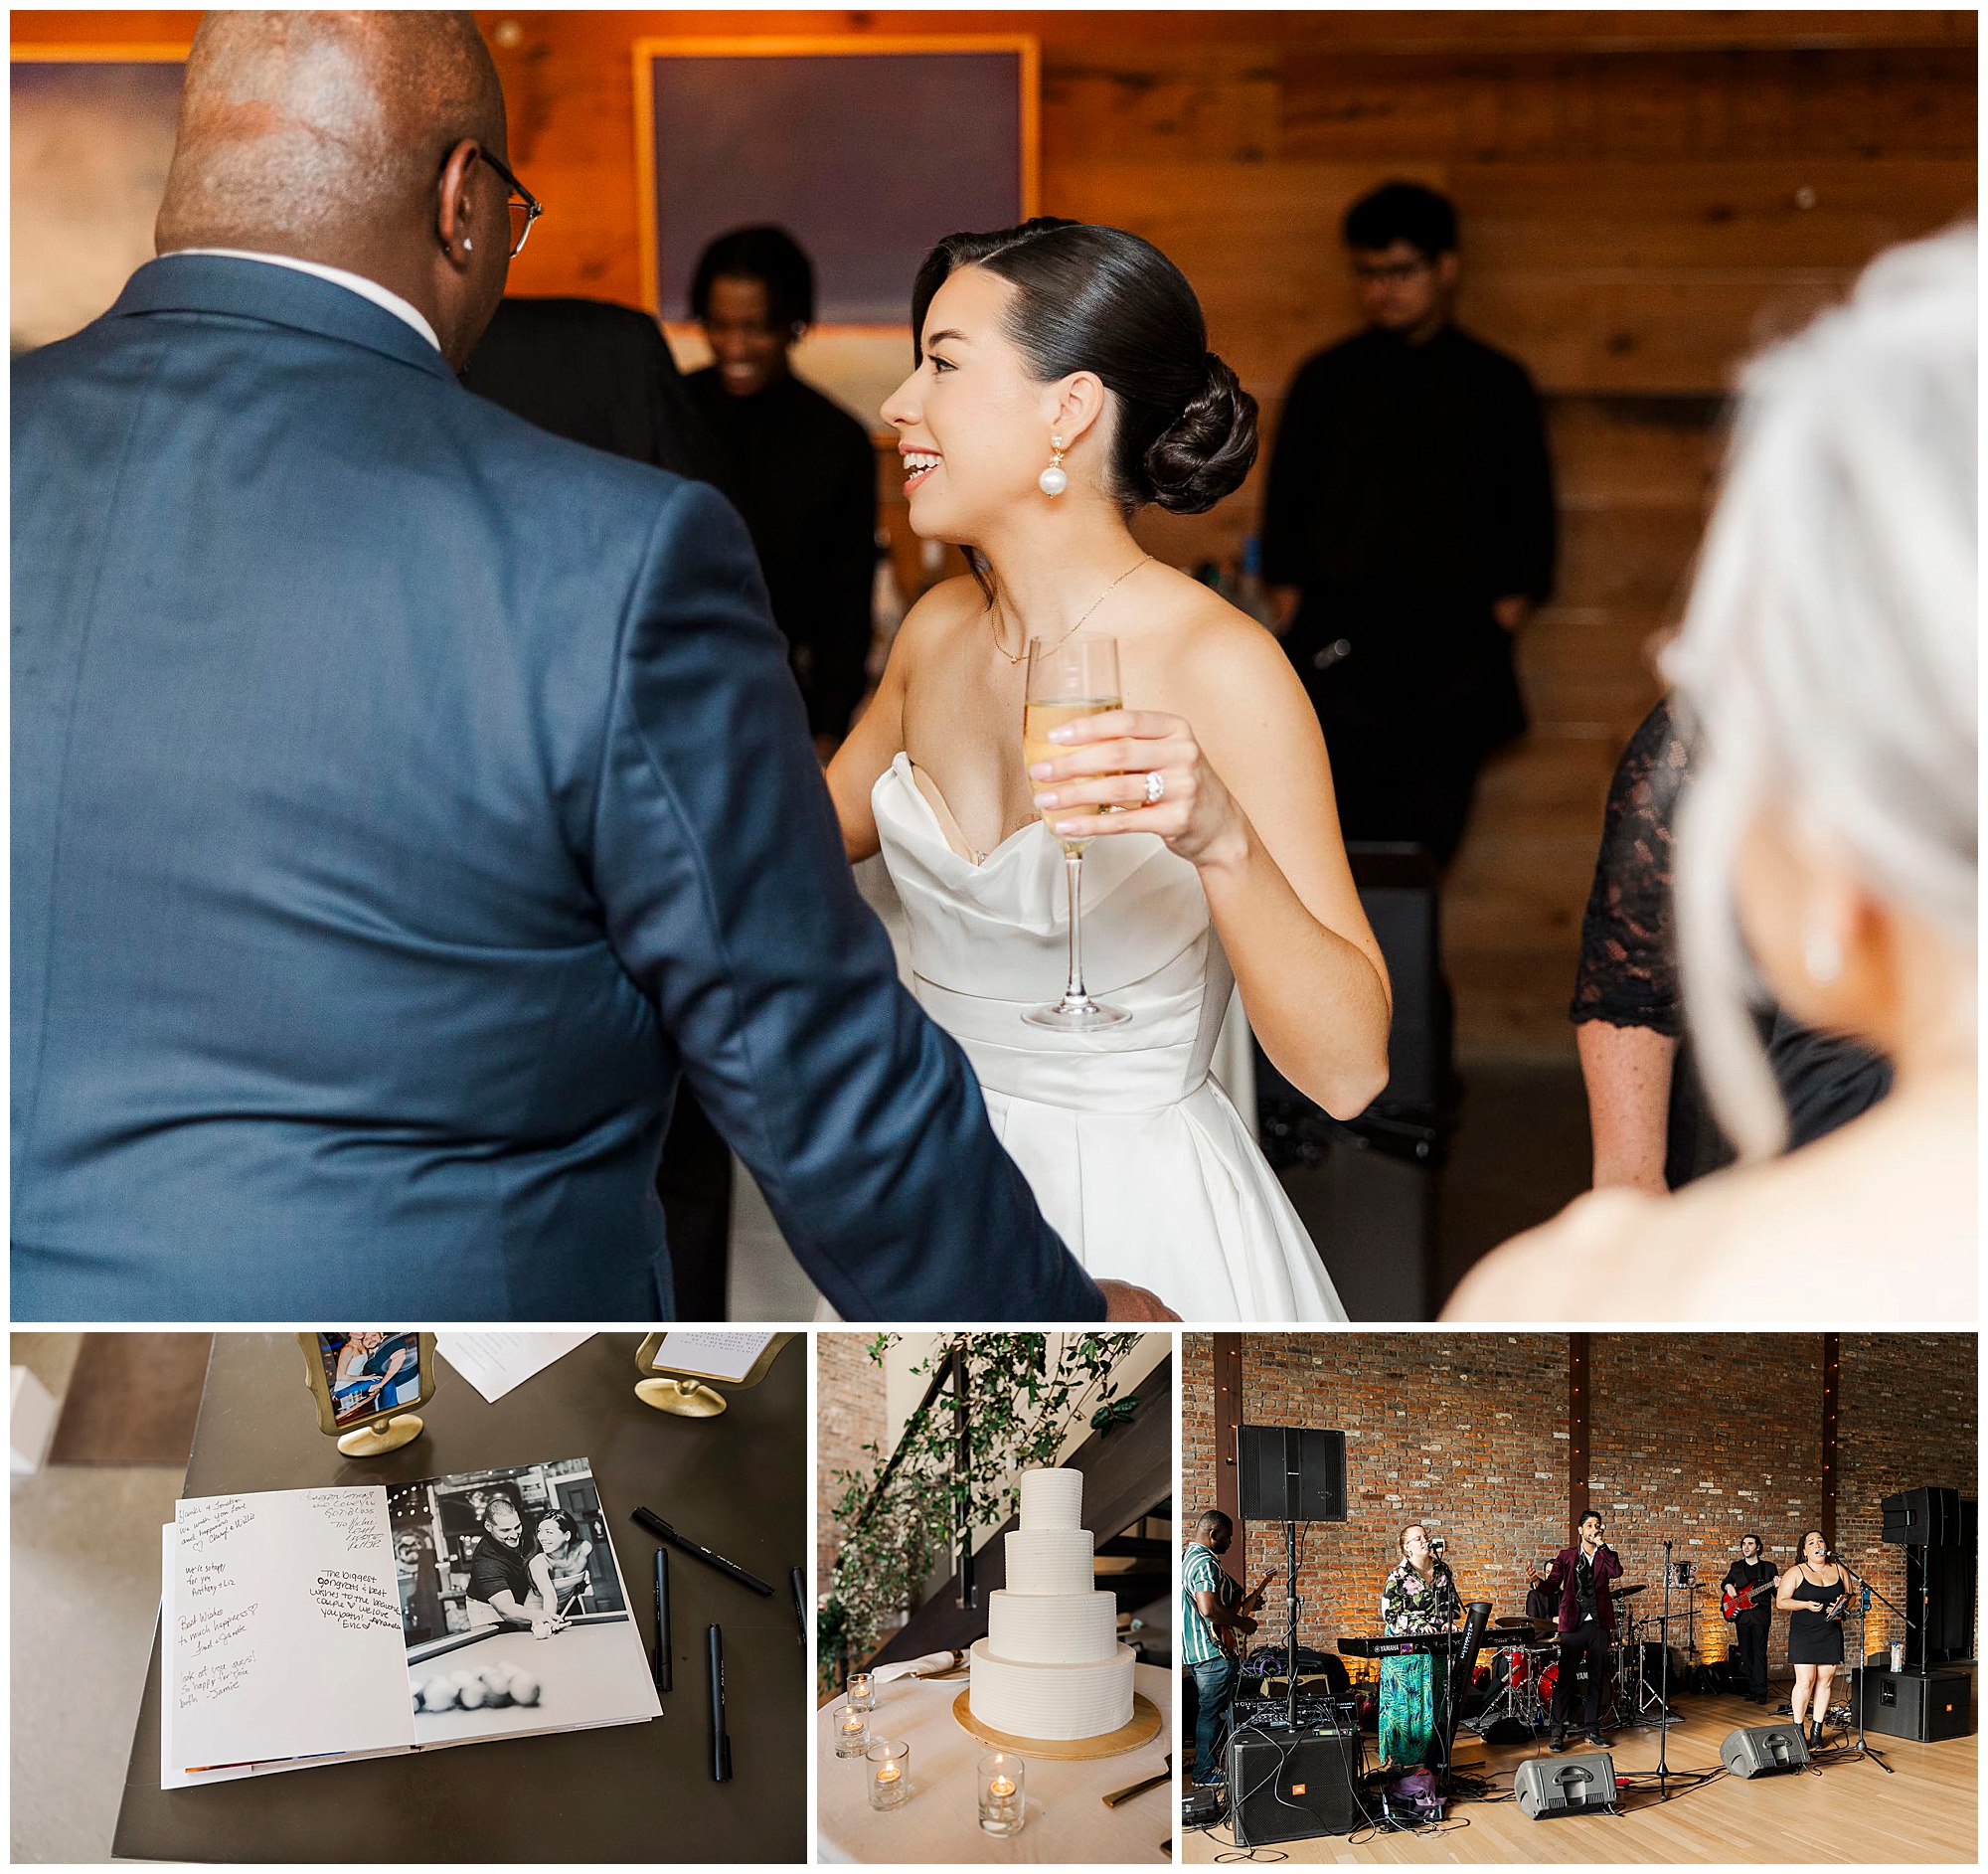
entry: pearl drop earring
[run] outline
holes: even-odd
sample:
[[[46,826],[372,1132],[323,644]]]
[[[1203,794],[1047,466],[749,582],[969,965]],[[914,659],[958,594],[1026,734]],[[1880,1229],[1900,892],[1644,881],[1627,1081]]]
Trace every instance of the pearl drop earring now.
[[[1047,496],[1056,497],[1065,492],[1069,484],[1069,478],[1063,464],[1066,448],[1065,438],[1059,435],[1052,435],[1053,462],[1041,472],[1038,485]]]
[[[1821,987],[1832,984],[1840,977],[1844,962],[1842,946],[1833,934],[1820,929],[1813,929],[1805,936],[1803,943],[1803,963],[1805,971],[1813,983]]]
[[[472,251],[473,247],[473,243],[470,238],[465,237],[463,241],[463,248],[466,253]]]

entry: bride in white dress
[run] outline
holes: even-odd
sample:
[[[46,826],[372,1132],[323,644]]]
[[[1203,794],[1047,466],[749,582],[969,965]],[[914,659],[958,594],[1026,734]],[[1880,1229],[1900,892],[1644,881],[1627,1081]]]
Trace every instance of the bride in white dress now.
[[[1142,505],[1199,513],[1241,484],[1255,454],[1254,403],[1211,352],[1192,287],[1154,247],[1118,230],[1042,220],[999,235],[949,238],[921,268],[912,304],[919,364],[883,410],[900,433],[913,531],[968,548],[978,575],[937,586],[905,618],[877,695],[828,769],[851,860],[882,852],[906,911],[917,999],[960,1042],[981,1080],[994,1125],[1052,1222],[1091,1275],[1144,1285],[1187,1320],[1343,1320],[1329,1275],[1244,1121],[1208,1072],[1233,981],[1269,1059],[1331,1114],[1355,1115],[1384,1086],[1391,993],[1344,855],[1324,742],[1302,688],[1270,633],[1196,582],[1145,555],[1127,524]],[[1075,725],[1055,763],[1025,773],[1021,741],[1028,641],[1067,639],[1078,631],[1116,638],[1125,710]],[[1022,1021],[1063,984],[1068,916],[1055,811],[1100,803],[1114,810],[1086,820],[1081,931],[1086,986],[1132,1019],[1104,1030],[1067,1035]]]

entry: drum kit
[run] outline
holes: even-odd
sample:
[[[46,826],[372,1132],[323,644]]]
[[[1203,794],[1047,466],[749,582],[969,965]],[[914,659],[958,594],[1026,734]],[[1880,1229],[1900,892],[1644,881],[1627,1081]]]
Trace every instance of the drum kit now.
[[[1500,1720],[1512,1720],[1532,1733],[1548,1727],[1561,1668],[1554,1620],[1514,1616],[1494,1618],[1486,1640],[1491,1696],[1473,1726],[1481,1733]],[[1660,1693],[1658,1648],[1664,1643],[1662,1618],[1636,1616],[1628,1604],[1648,1589],[1649,1583],[1628,1583],[1609,1589],[1616,1611],[1617,1642],[1612,1649],[1614,1664],[1602,1698],[1601,1723],[1606,1726],[1675,1722]],[[1673,1564],[1672,1588],[1693,1596],[1698,1588],[1691,1561]],[[1689,1683],[1688,1670],[1674,1667],[1669,1677],[1672,1690]]]

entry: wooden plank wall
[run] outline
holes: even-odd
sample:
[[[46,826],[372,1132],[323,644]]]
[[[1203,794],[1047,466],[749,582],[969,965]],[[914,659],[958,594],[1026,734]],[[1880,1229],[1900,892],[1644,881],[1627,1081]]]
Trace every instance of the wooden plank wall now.
[[[1446,941],[1466,1051],[1569,1058],[1565,1005],[1607,779],[1622,743],[1656,693],[1645,646],[1673,615],[1700,529],[1722,395],[1740,358],[1829,301],[1879,249],[1972,213],[1976,194],[1976,18],[1961,12],[1436,13],[806,13],[482,12],[510,98],[514,162],[556,210],[513,271],[515,290],[640,300],[630,47],[640,36],[1030,30],[1043,39],[1042,203],[1048,212],[1118,223],[1156,240],[1196,281],[1220,349],[1263,404],[1267,431],[1296,363],[1356,323],[1336,228],[1347,202],[1380,180],[1407,175],[1449,190],[1464,219],[1463,322],[1524,359],[1547,394],[1565,526],[1559,593],[1523,637],[1521,662],[1535,729],[1491,769],[1446,901]],[[1151,544],[1180,561],[1234,557],[1254,525],[1255,483],[1209,516],[1154,525]],[[15,39],[184,38],[195,14],[14,14]],[[879,139],[889,140],[890,99],[879,98]]]

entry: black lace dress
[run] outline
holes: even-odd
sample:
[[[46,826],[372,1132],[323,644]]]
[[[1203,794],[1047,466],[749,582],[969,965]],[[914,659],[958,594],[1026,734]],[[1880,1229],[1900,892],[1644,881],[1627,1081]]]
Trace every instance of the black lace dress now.
[[[1647,715],[1622,754],[1609,791],[1601,846],[1583,921],[1572,1020],[1651,1029],[1679,1040],[1670,1089],[1665,1176],[1672,1189],[1718,1168],[1734,1155],[1714,1120],[1692,1061],[1679,981],[1673,915],[1673,842],[1677,809],[1690,769],[1690,751],[1665,697]],[[1761,1035],[1790,1116],[1790,1146],[1809,1142],[1854,1117],[1890,1090],[1890,1065],[1854,1041],[1809,1029],[1774,1011],[1759,1016]]]

